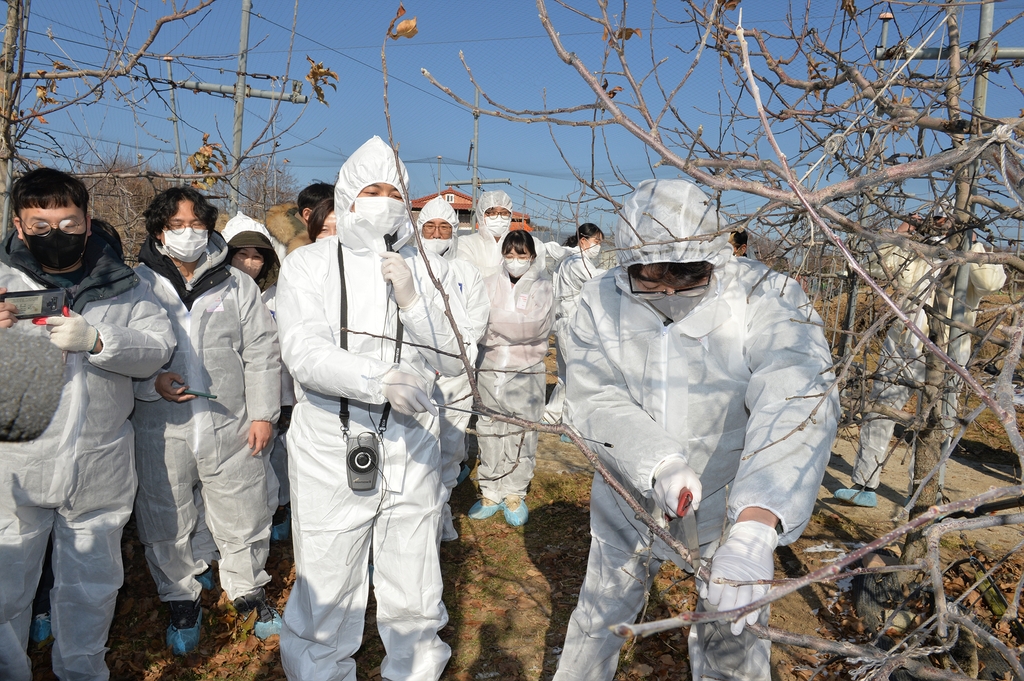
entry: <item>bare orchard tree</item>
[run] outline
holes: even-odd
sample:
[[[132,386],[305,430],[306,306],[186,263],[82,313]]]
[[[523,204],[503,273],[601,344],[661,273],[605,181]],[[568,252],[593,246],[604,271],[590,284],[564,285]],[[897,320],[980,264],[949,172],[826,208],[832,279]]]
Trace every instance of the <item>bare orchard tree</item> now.
[[[47,67],[27,70],[26,62],[51,49],[58,54],[73,55],[68,42],[82,39],[82,35],[65,36],[50,30],[42,37],[28,31],[29,0],[6,0],[7,13],[0,62],[0,186],[9,186],[8,177],[19,170],[44,165],[63,164],[88,180],[113,173],[116,178],[144,177],[153,180],[181,180],[206,189],[236,172],[235,164],[263,159],[260,150],[291,130],[304,108],[296,109],[293,121],[282,123],[278,108],[286,96],[276,99],[263,127],[252,134],[237,159],[228,157],[226,140],[217,141],[213,121],[186,121],[193,129],[206,131],[200,146],[190,150],[180,169],[173,169],[155,156],[172,147],[167,140],[157,139],[159,150],[149,157],[141,155],[126,164],[122,149],[112,150],[98,146],[86,136],[74,140],[50,131],[49,121],[71,108],[102,100],[116,100],[135,116],[142,134],[150,134],[140,115],[155,107],[162,119],[170,108],[170,91],[177,86],[162,73],[162,61],[173,62],[181,56],[152,54],[158,38],[171,25],[183,26],[185,35],[205,30],[204,20],[215,0],[187,0],[162,5],[164,14],[151,20],[139,3],[129,3],[128,12],[99,1],[94,9],[102,16],[102,36],[96,39],[103,57],[92,58],[88,67],[77,63],[71,56],[51,62]],[[309,77],[323,103],[322,83],[333,73],[317,64]],[[279,84],[287,83],[291,62],[291,44],[282,70],[284,75],[272,79]],[[112,155],[121,158],[116,171],[104,165]],[[152,72],[155,58],[161,67],[160,73]],[[293,14],[292,40],[296,18]]]
[[[1019,26],[1022,15],[1012,16],[970,46],[960,23],[980,10],[972,3],[902,8],[898,44],[876,54],[878,7],[859,10],[852,0],[832,4],[825,22],[810,15],[824,11],[820,2],[792,8],[779,32],[742,19],[738,2],[688,0],[646,5],[537,0],[540,21],[554,49],[552,68],[572,69],[590,94],[560,108],[518,106],[487,88],[488,76],[464,62],[470,83],[487,102],[479,111],[455,87],[423,74],[444,93],[474,112],[516,122],[548,124],[557,145],[561,127],[590,128],[593,158],[565,160],[590,193],[616,206],[639,179],[616,174],[617,184],[598,180],[597,166],[616,170],[612,128],[627,132],[656,158],[651,175],[672,168],[712,192],[727,232],[748,229],[769,249],[773,264],[799,280],[827,322],[847,426],[883,416],[903,426],[915,440],[914,490],[899,527],[828,567],[798,579],[777,581],[767,597],[744,609],[717,616],[732,619],[807,585],[855,573],[860,558],[887,545],[902,544],[902,566],[893,569],[907,586],[930,589],[933,612],[891,652],[763,628],[760,635],[851,660],[855,672],[880,679],[902,666],[925,678],[973,678],[978,668],[975,638],[1003,654],[1005,669],[1024,680],[1024,669],[1005,641],[971,624],[957,607],[947,607],[939,540],[946,534],[1022,522],[1024,514],[969,516],[979,505],[1020,498],[1022,481],[967,499],[945,499],[940,488],[941,467],[968,426],[986,411],[1004,429],[1007,442],[1023,465],[1024,447],[1013,402],[1012,377],[1020,362],[1024,323],[1020,298],[994,296],[976,322],[964,309],[970,268],[999,266],[1024,273],[1024,263],[1005,248],[1001,230],[1022,217],[1024,174],[1021,163],[1023,119],[986,117],[982,92],[991,79],[1019,103],[1022,91],[996,47],[1008,27]],[[880,368],[882,338],[892,330],[904,343],[921,348],[921,378],[891,375]],[[915,414],[884,399],[870,389],[886,380],[917,394]],[[700,615],[686,613],[670,620],[621,627],[622,634],[642,634],[699,621]],[[949,662],[958,640],[968,656],[957,671],[940,671],[920,660],[926,654]],[[563,36],[596,30],[604,35],[567,46]],[[977,370],[982,363],[998,369],[994,383],[983,383]],[[924,67],[917,50],[943,47]],[[1022,584],[1018,584],[1007,617],[1019,611]],[[912,262],[919,269],[908,286],[905,272]],[[997,248],[972,248],[975,236]],[[973,352],[963,352],[965,338],[973,340]]]
[[[299,183],[290,171],[286,160],[282,163],[275,163],[273,157],[251,159],[242,167],[239,207],[240,211],[260,222],[265,223],[267,211],[274,205],[293,201],[300,188]]]

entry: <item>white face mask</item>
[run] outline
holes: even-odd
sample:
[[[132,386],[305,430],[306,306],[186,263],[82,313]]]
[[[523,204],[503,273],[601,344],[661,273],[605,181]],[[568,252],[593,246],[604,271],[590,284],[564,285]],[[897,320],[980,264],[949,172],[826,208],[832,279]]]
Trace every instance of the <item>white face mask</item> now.
[[[194,230],[190,228],[184,228],[181,234],[176,234],[169,230],[163,231],[163,242],[164,248],[170,256],[180,261],[189,263],[197,261],[205,251],[209,236],[208,230]]]
[[[389,197],[363,197],[354,199],[355,215],[370,227],[371,231],[379,236],[393,235],[409,220],[404,201],[400,201]]]
[[[510,276],[516,278],[522,277],[530,268],[532,264],[532,259],[526,260],[522,260],[512,257],[504,257],[504,267]]]
[[[496,239],[500,239],[510,230],[511,222],[511,216],[492,216],[485,217],[481,229],[489,236]]]
[[[447,252],[451,245],[453,240],[452,238],[444,239],[428,239],[422,238],[422,244],[423,250],[439,255],[443,255]]]
[[[596,243],[585,249],[582,252],[585,257],[591,260],[596,260],[599,256],[601,252],[601,243]]]

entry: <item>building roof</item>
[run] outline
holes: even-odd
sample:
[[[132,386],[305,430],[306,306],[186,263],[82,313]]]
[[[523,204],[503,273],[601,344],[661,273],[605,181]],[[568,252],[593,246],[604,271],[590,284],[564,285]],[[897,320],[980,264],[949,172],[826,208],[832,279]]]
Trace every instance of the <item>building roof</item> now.
[[[457,213],[468,213],[472,211],[472,196],[451,187],[446,187],[439,193],[434,193],[410,200],[414,210],[421,210],[426,203],[440,195],[444,197]],[[513,211],[511,230],[524,229],[532,231],[529,214]]]

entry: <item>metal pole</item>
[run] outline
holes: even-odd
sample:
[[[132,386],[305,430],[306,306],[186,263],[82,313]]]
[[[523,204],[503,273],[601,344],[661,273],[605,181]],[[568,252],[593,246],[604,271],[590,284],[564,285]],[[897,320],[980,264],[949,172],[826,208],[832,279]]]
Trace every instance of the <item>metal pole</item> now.
[[[179,133],[179,120],[176,112],[175,89],[173,82],[172,65],[172,58],[166,55],[165,59],[167,67],[168,80],[171,85],[169,95],[169,100],[171,111],[171,120],[173,123],[176,159],[175,164],[175,173],[179,175],[183,174],[183,169],[182,156]]]
[[[438,187],[437,192],[440,197],[441,191],[441,168],[442,156],[438,155],[437,158],[438,165],[437,186]]]
[[[234,120],[232,158],[234,165],[230,183],[229,211],[232,215],[237,212],[238,207],[241,171],[242,134],[245,95],[249,23],[251,11],[251,0],[242,0],[242,9],[237,79],[234,91]]]

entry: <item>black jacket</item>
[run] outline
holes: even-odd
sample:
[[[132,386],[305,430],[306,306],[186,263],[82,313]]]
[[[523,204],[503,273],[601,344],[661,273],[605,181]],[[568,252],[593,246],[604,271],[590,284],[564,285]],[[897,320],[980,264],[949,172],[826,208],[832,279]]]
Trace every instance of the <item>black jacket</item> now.
[[[140,280],[133,270],[123,262],[109,236],[101,231],[93,231],[87,241],[83,264],[86,274],[73,296],[67,291],[72,309],[80,315],[87,303],[111,298],[134,288]],[[63,288],[59,280],[44,271],[39,263],[16,233],[12,232],[0,252],[0,262],[24,273],[47,288]]]

